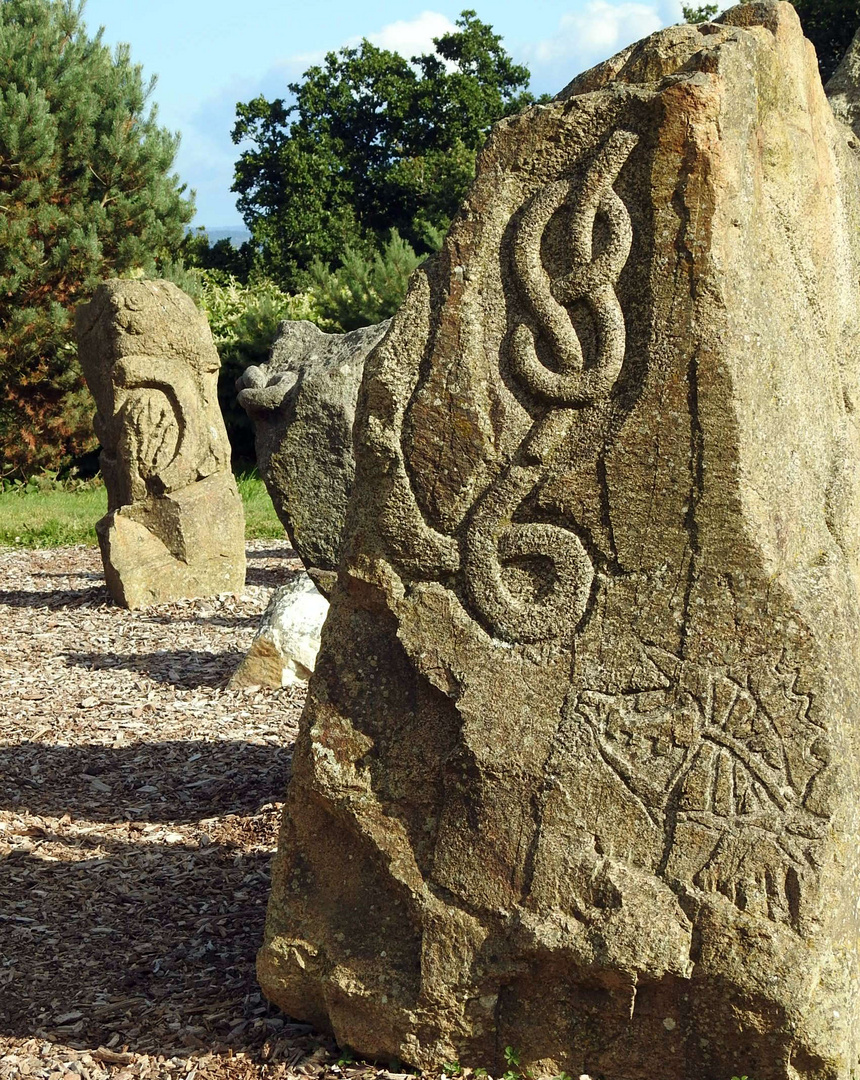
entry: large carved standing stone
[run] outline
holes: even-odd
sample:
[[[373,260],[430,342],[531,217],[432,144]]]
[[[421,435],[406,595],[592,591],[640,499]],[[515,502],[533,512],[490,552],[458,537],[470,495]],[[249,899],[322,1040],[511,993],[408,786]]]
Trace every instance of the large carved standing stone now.
[[[108,494],[108,513],[96,526],[108,587],[117,603],[133,608],[180,598],[241,591],[245,577],[244,514],[230,466],[230,449],[215,390],[220,361],[205,317],[179,288],[167,281],[113,280],[99,286],[91,303],[77,309],[76,326],[80,362],[97,406],[94,428],[102,446],[100,462]]]
[[[330,1028],[342,1045],[428,1067],[449,1059],[499,1072],[507,1045],[538,1075],[581,1074],[613,1080],[849,1079],[860,1058],[860,770],[858,400],[860,194],[847,131],[835,123],[792,6],[750,2],[709,25],[667,29],[578,79],[555,100],[498,125],[480,157],[476,181],[438,259],[415,274],[406,303],[366,366],[356,424],[357,472],[341,566],[301,727],[259,969],[264,991],[288,1013]]]
[[[248,368],[237,382],[238,400],[253,422],[258,465],[278,515],[306,569],[325,572],[315,577],[322,588],[337,565],[347,504],[354,477],[353,430],[356,400],[366,357],[388,329],[388,321],[344,334],[326,334],[306,320],[282,322],[268,363]]]

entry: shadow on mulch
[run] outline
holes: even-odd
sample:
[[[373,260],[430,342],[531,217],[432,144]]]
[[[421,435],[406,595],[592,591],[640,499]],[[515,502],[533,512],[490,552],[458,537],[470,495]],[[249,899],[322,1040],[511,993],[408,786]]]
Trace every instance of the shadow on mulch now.
[[[296,551],[291,547],[285,545],[280,547],[253,550],[247,551],[246,555],[249,562],[255,560],[277,559],[279,560],[298,559],[299,557]],[[284,541],[288,540],[285,534]]]
[[[292,746],[221,740],[215,742],[179,740],[111,748],[103,745],[53,746],[28,741],[0,749],[0,809],[53,817],[69,814],[74,818],[97,822],[192,822],[225,814],[246,815],[255,813],[262,806],[283,797],[289,776]]]
[[[224,688],[244,656],[243,652],[229,650],[218,653],[196,650],[162,650],[150,653],[119,654],[112,652],[62,653],[68,665],[80,666],[89,670],[125,669],[145,675],[157,682],[183,689],[214,688]],[[247,617],[240,621],[246,624]]]
[[[246,585],[251,585],[275,588],[289,583],[303,574],[303,570],[287,567],[255,567],[248,565],[246,572]]]
[[[47,1032],[72,1044],[103,1046],[116,1036],[135,1053],[178,1053],[199,1049],[254,1049],[275,1036],[320,1043],[306,1025],[290,1025],[260,997],[254,974],[254,957],[262,938],[271,851],[274,845],[289,768],[291,747],[234,741],[166,741],[117,749],[99,745],[60,748],[29,742],[0,750],[0,806],[23,818],[37,814],[56,823],[33,822],[25,831],[28,850],[14,849],[0,865],[0,1035],[29,1037]],[[114,832],[89,823],[131,821]]]
[[[285,565],[291,561],[295,562],[299,557],[295,550],[290,547],[261,549],[247,552],[246,585],[251,585],[275,588],[288,583],[304,572],[302,567]],[[254,562],[262,562],[275,560],[275,565],[263,566],[255,566]]]
[[[240,614],[232,615],[219,613],[191,615],[183,612],[181,618],[182,625],[209,625],[236,628],[242,628],[247,627],[249,623],[256,626],[260,618],[260,614]],[[139,621],[152,625],[159,625],[176,626],[177,616],[169,614],[150,614],[145,611],[138,611],[136,614]]]
[[[115,1036],[134,1053],[177,1054],[200,1048],[219,1050],[260,1047],[271,1035],[297,1035],[311,1030],[305,1025],[284,1025],[284,1018],[261,998],[254,974],[255,954],[261,942],[269,882],[270,853],[237,853],[228,843],[203,846],[142,843],[117,845],[110,854],[74,861],[51,861],[16,850],[0,863],[0,889],[4,898],[0,921],[0,1033],[11,1036],[51,1035],[90,1047],[108,1044]]]
[[[108,605],[112,606],[113,602],[105,585],[87,587],[79,590],[30,591],[24,590],[0,590],[0,605],[23,608],[77,608],[85,606],[96,607]]]
[[[33,577],[50,578],[65,578],[74,577],[80,579],[97,580],[104,581],[104,573],[101,571],[88,571],[76,570],[72,573],[65,571],[37,571],[33,573]]]

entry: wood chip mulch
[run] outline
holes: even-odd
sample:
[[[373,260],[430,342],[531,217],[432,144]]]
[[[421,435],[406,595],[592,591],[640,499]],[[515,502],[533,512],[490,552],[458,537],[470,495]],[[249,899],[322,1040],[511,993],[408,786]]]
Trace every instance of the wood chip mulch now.
[[[132,613],[110,603],[97,550],[85,547],[32,551],[0,548],[0,1079],[103,1080],[174,1077],[187,1080],[398,1075],[361,1063],[337,1064],[340,1054],[329,1039],[279,1013],[261,997],[254,973],[269,887],[269,870],[304,692],[301,688],[226,690],[227,681],[249,646],[271,591],[297,573],[301,565],[285,541],[249,542],[247,584],[243,595],[167,604]]]

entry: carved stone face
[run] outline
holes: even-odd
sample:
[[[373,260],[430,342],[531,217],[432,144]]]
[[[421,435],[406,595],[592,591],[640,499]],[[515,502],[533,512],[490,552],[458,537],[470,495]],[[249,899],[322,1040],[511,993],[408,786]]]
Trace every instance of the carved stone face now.
[[[205,317],[197,311],[191,299],[170,282],[117,280],[99,286],[91,304],[78,309],[76,326],[81,364],[97,405],[94,427],[102,446],[101,466],[108,494],[108,514],[96,525],[109,589],[117,602],[131,608],[186,597],[237,591],[244,583],[244,517],[230,466],[230,450],[217,399],[218,358]]]
[[[196,310],[191,300],[168,282],[119,281],[101,291],[79,316],[80,358],[98,405],[95,427],[103,448],[102,468],[108,482],[111,506],[125,505],[147,496],[177,490],[228,465],[229,451],[217,401],[217,376],[219,360],[204,316]]]

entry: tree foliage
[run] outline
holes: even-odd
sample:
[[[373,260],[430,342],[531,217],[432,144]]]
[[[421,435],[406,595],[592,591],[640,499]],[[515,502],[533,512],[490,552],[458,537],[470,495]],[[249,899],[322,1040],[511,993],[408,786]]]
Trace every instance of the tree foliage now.
[[[847,50],[860,24],[860,2],[856,0],[793,0],[805,34],[812,42],[816,49],[822,80],[827,81],[833,73]]]
[[[83,21],[83,3],[72,0],[0,0],[0,364],[6,388],[0,403],[0,441],[4,474],[55,464],[91,441],[91,405],[84,391],[72,341],[71,312],[103,278],[131,273],[165,275],[194,210],[171,170],[179,138],[157,125],[154,108],[146,108],[155,81],[144,82],[140,66],[132,63],[128,46],[121,45],[113,52],[101,43],[101,31],[90,37]]]
[[[717,4],[705,4],[700,6],[694,7],[682,5],[682,13],[685,22],[691,24],[697,24],[710,21],[717,15],[719,9]]]
[[[340,257],[340,265],[332,272],[317,258],[310,266],[310,291],[323,324],[343,332],[378,323],[392,316],[404,301],[409,277],[423,260],[393,228],[386,242],[370,256],[348,245]]]
[[[288,85],[294,101],[257,99],[238,106],[233,142],[246,145],[237,164],[233,190],[239,194],[238,206],[261,254],[261,269],[289,287],[295,287],[316,259],[331,268],[348,249],[372,257],[393,228],[418,252],[430,250],[448,223],[473,177],[475,156],[491,124],[534,100],[526,91],[529,70],[512,62],[499,37],[469,9],[457,21],[457,30],[435,39],[435,52],[408,60],[363,40],[361,46],[328,53],[323,64],[310,67],[301,82]]]
[[[229,238],[223,238],[211,243],[205,228],[202,226],[185,234],[181,249],[182,260],[186,267],[208,271],[212,270],[229,275],[246,285],[254,266],[254,254],[253,245],[247,241],[236,247]]]
[[[221,363],[218,384],[219,402],[227,430],[235,469],[246,468],[255,461],[254,436],[249,420],[236,400],[235,382],[248,366],[266,363],[281,320],[308,319],[327,329],[332,328],[323,318],[313,295],[306,293],[290,296],[269,280],[258,279],[246,284],[230,273],[215,269],[195,270],[197,301],[207,316]]]

